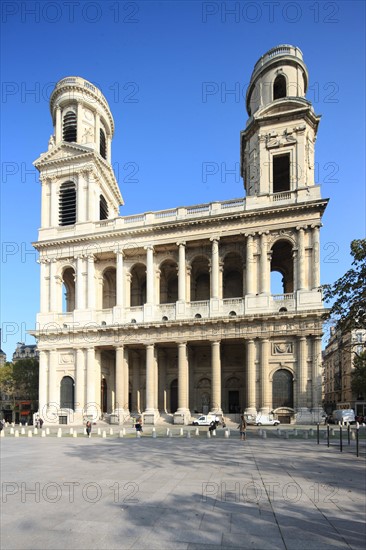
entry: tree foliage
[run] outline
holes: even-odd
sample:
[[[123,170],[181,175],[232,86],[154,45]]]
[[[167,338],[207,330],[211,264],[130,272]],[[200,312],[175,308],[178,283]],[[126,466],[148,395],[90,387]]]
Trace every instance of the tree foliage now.
[[[354,329],[366,329],[366,239],[361,239],[351,241],[352,267],[341,277],[332,284],[324,286],[324,298],[325,302],[334,302],[325,315],[324,319],[332,319],[335,323],[335,328],[343,333],[349,332]]]
[[[38,400],[39,363],[37,359],[31,358],[26,359],[22,359],[14,363],[6,363],[0,370],[0,392],[6,394],[12,399],[19,398],[28,399],[34,401]]]
[[[351,375],[351,384],[352,390],[356,395],[357,397],[361,397],[366,398],[366,350],[360,354],[355,354],[353,365],[354,369]]]

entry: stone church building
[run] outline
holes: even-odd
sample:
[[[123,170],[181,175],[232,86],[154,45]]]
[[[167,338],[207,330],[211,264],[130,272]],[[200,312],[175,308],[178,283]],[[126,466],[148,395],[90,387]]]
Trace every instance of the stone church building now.
[[[97,419],[109,416],[121,424],[130,414],[141,413],[145,423],[155,424],[160,415],[173,415],[174,423],[187,424],[194,413],[238,414],[273,413],[283,422],[315,422],[321,413],[321,346],[323,305],[320,285],[319,232],[327,200],[321,198],[320,187],[314,183],[314,149],[320,117],[305,96],[308,85],[308,72],[299,48],[282,44],[265,53],[255,64],[246,96],[248,121],[241,135],[240,167],[246,193],[243,198],[125,216],[118,215],[123,199],[111,165],[111,147],[115,124],[108,103],[99,89],[81,77],[67,77],[58,82],[51,96],[50,107],[54,129],[47,150],[34,163],[40,174],[42,190],[41,226],[35,248],[39,251],[41,299],[36,329],[31,333],[37,338],[40,357],[39,410],[46,422],[81,423],[87,416]],[[280,272],[284,287],[279,295],[271,290],[271,272]]]

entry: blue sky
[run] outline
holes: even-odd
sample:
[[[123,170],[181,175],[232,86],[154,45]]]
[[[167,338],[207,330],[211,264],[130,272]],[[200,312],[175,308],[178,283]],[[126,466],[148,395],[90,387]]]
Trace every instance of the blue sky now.
[[[48,138],[53,132],[48,103],[54,84],[65,76],[81,76],[100,86],[109,103],[115,120],[115,135],[112,148],[113,162],[125,204],[121,209],[122,215],[244,196],[243,183],[239,176],[239,135],[247,120],[244,97],[254,64],[269,48],[286,43],[300,46],[311,78],[307,98],[313,102],[316,113],[322,115],[316,146],[317,178],[322,187],[322,196],[331,199],[324,217],[321,235],[321,282],[332,282],[350,267],[349,242],[365,236],[365,6],[364,2],[176,2],[170,1],[104,2],[12,2],[2,1],[2,101],[1,144],[2,166],[1,197],[1,297],[2,347],[10,360],[17,341],[35,342],[25,331],[34,327],[39,304],[39,267],[31,242],[35,241],[40,223],[40,184],[32,162],[47,149]],[[204,177],[205,163],[214,163],[217,173]]]

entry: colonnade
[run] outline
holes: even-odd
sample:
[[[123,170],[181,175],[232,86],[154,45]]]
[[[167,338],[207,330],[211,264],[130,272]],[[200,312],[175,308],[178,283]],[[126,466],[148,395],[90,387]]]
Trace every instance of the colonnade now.
[[[75,310],[96,309],[96,268],[97,256],[87,251],[75,254],[71,264],[62,263],[60,259],[42,256],[40,260],[41,268],[41,313],[53,312],[62,313],[61,292],[63,270],[68,265],[72,265],[75,272]],[[308,228],[298,227],[296,234],[296,246],[292,245],[293,285],[294,291],[310,290],[319,288],[320,281],[319,258],[319,226],[315,225]],[[270,232],[246,233],[244,280],[243,295],[269,295],[272,251],[270,247]],[[109,266],[116,268],[116,306],[122,308],[131,306],[131,269],[134,265],[126,252],[117,249],[113,251],[116,260]],[[151,244],[145,247],[146,269],[146,305],[155,306],[159,298],[156,290],[158,283],[158,263],[163,257]],[[211,256],[209,264],[210,274],[210,300],[222,299],[222,283],[224,258],[221,262],[220,237],[212,237],[211,242]],[[178,302],[191,302],[190,287],[191,269],[187,260],[186,241],[176,242],[178,253]],[[192,258],[192,248],[190,254]]]
[[[268,413],[273,409],[272,390],[272,376],[277,369],[287,369],[293,375],[294,409],[299,411],[321,406],[321,379],[320,374],[321,352],[321,336],[295,336],[287,357],[274,355],[273,341],[269,338],[241,339],[243,360],[241,369],[245,390],[245,410],[249,413]],[[56,349],[40,351],[40,369],[39,392],[40,411],[50,408],[60,406],[60,381],[66,371],[75,381],[75,412],[87,411],[94,414],[96,409],[100,409],[101,367],[101,357],[102,349],[90,346],[76,349],[66,361],[62,358],[66,353]],[[161,405],[161,397],[159,393],[159,376],[164,381],[166,367],[163,360],[159,360],[159,351],[165,346],[149,343],[144,346],[145,350],[145,358],[139,361],[134,360],[134,350],[124,345],[115,347],[115,360],[113,400],[110,404],[116,414],[127,413],[129,408],[129,394],[132,388],[132,407],[135,411],[140,409],[141,382],[144,377],[145,384],[145,407],[144,414],[151,419],[157,419]],[[189,418],[191,409],[189,376],[191,371],[189,363],[188,348],[195,342],[178,342],[177,350],[178,408],[175,414],[184,418]],[[208,342],[211,349],[211,411],[221,415],[223,411],[222,405],[223,369],[221,355],[221,346],[226,341],[218,339]]]

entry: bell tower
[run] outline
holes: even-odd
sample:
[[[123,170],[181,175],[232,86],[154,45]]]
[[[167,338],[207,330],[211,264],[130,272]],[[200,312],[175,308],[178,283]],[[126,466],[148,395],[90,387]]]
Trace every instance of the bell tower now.
[[[301,202],[320,198],[320,188],[314,183],[314,147],[320,117],[315,114],[312,105],[305,97],[308,84],[308,72],[300,49],[290,45],[280,45],[270,50],[258,60],[252,73],[246,96],[246,106],[249,117],[246,127],[241,133],[241,174],[244,180],[248,208],[273,202]]]
[[[111,164],[111,146],[114,130],[114,121],[106,99],[98,88],[81,77],[67,77],[57,83],[50,99],[50,108],[54,130],[48,144],[48,151],[42,155],[33,163],[39,171],[42,185],[42,201],[40,239],[49,237],[51,230],[73,228],[83,229],[81,224],[116,218],[119,213],[119,207],[123,202]]]

